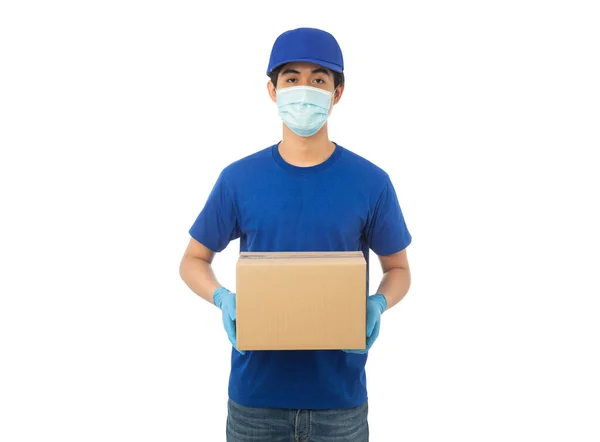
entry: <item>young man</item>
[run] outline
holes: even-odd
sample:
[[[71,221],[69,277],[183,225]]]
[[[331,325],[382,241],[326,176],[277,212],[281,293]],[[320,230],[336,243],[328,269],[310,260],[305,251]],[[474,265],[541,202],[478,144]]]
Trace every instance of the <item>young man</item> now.
[[[277,104],[283,123],[283,136],[280,142],[237,161],[222,170],[202,210],[189,230],[191,239],[180,265],[181,277],[192,291],[222,310],[224,328],[233,347],[232,353],[226,433],[228,442],[340,441],[368,442],[368,408],[365,368],[368,352],[379,335],[381,315],[404,297],[410,287],[410,272],[405,248],[412,242],[395,191],[388,174],[362,157],[329,140],[326,121],[334,105],[338,103],[344,91],[343,59],[341,50],[333,35],[311,27],[286,31],[277,38],[272,49],[267,73],[271,78],[267,84],[269,96]],[[214,256],[239,237],[241,251],[362,251],[368,264],[370,249],[378,255],[384,276],[375,294],[367,297],[367,351],[237,351],[235,325],[236,311],[235,294],[220,285],[211,268]]]

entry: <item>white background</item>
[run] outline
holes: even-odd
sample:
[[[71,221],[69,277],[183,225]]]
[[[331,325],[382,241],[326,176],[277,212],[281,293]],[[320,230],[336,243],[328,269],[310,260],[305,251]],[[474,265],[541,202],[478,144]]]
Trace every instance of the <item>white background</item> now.
[[[315,3],[162,1],[40,2],[9,0],[0,5],[0,204],[0,441],[224,441],[230,347],[217,309],[192,293],[178,276],[178,265],[189,238],[188,232],[221,169],[232,161],[279,141],[282,124],[266,91],[266,68],[272,43],[281,32],[299,26],[321,27],[335,34],[345,54],[347,89],[329,122],[330,138],[383,167],[391,176],[414,240],[408,251],[414,283],[403,301],[384,315],[381,333],[368,362],[372,441],[600,441],[600,374],[598,160],[591,159],[600,146],[600,18],[591,1],[519,1],[319,2]],[[237,241],[214,261],[220,282],[233,288]],[[374,265],[372,279],[382,276]]]

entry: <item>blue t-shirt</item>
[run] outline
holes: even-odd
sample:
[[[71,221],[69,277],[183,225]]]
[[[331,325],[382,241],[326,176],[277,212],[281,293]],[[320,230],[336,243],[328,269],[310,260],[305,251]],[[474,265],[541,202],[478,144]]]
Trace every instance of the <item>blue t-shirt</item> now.
[[[204,206],[189,231],[192,237],[214,252],[221,252],[233,240],[240,238],[240,250],[253,252],[278,251],[362,251],[367,261],[367,279],[370,248],[378,255],[388,255],[406,249],[411,240],[394,188],[387,173],[362,157],[337,144],[333,154],[326,161],[311,167],[298,167],[285,162],[276,144],[228,165],[220,174]],[[246,406],[311,409],[349,408],[362,404],[367,398],[365,366],[368,356],[328,350],[247,351],[243,356],[232,348],[229,396],[233,401]]]

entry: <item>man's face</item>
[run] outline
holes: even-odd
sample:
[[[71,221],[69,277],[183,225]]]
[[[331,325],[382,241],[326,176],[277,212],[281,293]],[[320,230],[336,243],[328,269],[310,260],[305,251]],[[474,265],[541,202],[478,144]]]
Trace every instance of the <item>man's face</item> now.
[[[304,62],[293,62],[283,66],[278,75],[277,82],[277,89],[281,89],[296,86],[310,86],[332,92],[334,92],[334,75],[333,71],[312,63]],[[268,89],[272,100],[276,103],[276,91],[272,82],[268,80]],[[333,99],[332,106],[338,102],[341,96],[343,86],[339,86]]]

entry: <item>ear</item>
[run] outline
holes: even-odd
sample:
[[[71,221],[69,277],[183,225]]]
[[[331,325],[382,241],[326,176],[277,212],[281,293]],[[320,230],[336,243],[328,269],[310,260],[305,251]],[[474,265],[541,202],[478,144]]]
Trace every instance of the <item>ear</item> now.
[[[333,105],[337,104],[341,98],[342,95],[344,90],[344,85],[341,85],[337,87],[334,93],[333,101]]]
[[[267,89],[270,97],[272,101],[276,103],[277,101],[276,94],[276,90],[274,85],[270,79],[267,84]]]

